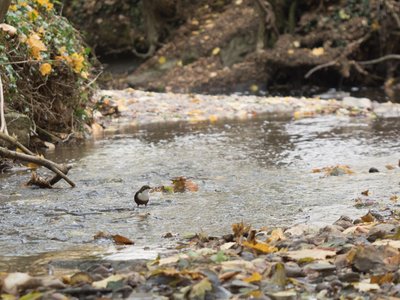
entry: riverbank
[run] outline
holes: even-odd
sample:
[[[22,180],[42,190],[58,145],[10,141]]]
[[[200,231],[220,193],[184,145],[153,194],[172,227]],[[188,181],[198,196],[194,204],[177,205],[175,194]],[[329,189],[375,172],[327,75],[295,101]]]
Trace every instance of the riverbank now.
[[[205,233],[199,233],[182,239],[177,243],[176,250],[153,260],[129,262],[95,262],[86,269],[67,276],[50,276],[33,277],[24,273],[1,273],[1,291],[6,300],[25,295],[23,299],[66,299],[70,297],[82,299],[92,299],[100,297],[104,299],[244,299],[336,299],[344,296],[348,299],[395,299],[400,296],[399,287],[399,266],[400,262],[399,223],[397,211],[389,210],[371,211],[357,219],[342,217],[332,225],[319,228],[303,224],[287,228],[268,228],[254,229],[249,225],[242,223],[232,224],[232,232],[219,237],[209,236]]]
[[[388,102],[381,103],[365,98],[358,98],[346,96],[338,100],[328,95],[327,99],[313,98],[275,97],[266,97],[239,95],[222,95],[216,96],[212,95],[190,94],[158,93],[129,89],[123,90],[103,90],[97,93],[93,99],[96,108],[94,115],[96,123],[93,127],[93,132],[95,136],[122,131],[126,128],[138,127],[151,124],[162,123],[187,122],[191,123],[208,122],[212,123],[235,119],[243,120],[250,119],[263,115],[292,117],[297,119],[326,114],[333,114],[341,116],[376,118],[400,117],[400,104]]]

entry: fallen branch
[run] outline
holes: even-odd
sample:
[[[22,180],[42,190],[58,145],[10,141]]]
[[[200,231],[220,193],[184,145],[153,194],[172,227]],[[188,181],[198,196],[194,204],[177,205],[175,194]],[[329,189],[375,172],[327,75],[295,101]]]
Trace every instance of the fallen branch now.
[[[3,147],[0,147],[0,156],[13,159],[17,159],[37,164],[45,167],[57,174],[48,182],[52,185],[57,182],[62,178],[63,179],[70,184],[71,187],[76,187],[75,183],[69,179],[66,175],[71,167],[70,166],[60,165],[53,162],[42,157],[30,155],[9,150]]]

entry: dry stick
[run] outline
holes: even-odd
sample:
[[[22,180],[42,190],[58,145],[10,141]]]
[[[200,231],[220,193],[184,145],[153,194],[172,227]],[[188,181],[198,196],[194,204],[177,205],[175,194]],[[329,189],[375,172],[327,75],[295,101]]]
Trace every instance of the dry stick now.
[[[0,139],[4,140],[15,146],[20,149],[26,154],[34,156],[35,154],[19,142],[13,137],[9,135],[2,132],[0,132]]]
[[[3,147],[0,147],[0,156],[1,156],[13,159],[19,159],[25,161],[34,163],[45,167],[57,174],[60,177],[69,183],[72,187],[76,186],[74,182],[73,182],[58,168],[62,167],[53,162],[44,158],[38,156],[34,156],[16,152],[17,151],[12,151],[7,149]],[[64,169],[68,169],[68,167],[64,167],[66,168],[61,168]],[[51,180],[50,183],[51,185]]]
[[[2,139],[21,149],[24,153],[28,155],[35,156],[35,154],[28,149],[19,142],[14,138],[10,136],[0,132],[0,139]],[[68,172],[72,167],[70,166],[61,165],[54,163],[53,163],[56,168],[62,172],[62,173],[67,174]],[[64,178],[62,177],[57,173],[57,174],[52,177],[49,181],[49,185],[53,185],[62,179]]]
[[[321,69],[332,66],[336,64],[338,60],[337,59],[332,61],[331,61],[327,63],[319,65],[313,68],[309,71],[308,71],[304,77],[307,79],[308,78],[315,72]]]
[[[4,114],[4,101],[3,88],[1,76],[0,74],[0,132],[3,132],[8,135],[8,131],[7,129],[6,122]]]
[[[376,59],[365,61],[358,61],[357,63],[362,65],[366,65],[379,63],[387,60],[396,59],[400,60],[400,55],[396,54],[390,54],[386,55]]]

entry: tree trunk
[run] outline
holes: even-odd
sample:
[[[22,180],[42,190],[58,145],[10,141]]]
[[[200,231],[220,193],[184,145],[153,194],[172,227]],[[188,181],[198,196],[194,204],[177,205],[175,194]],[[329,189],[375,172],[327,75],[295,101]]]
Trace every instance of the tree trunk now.
[[[4,19],[4,17],[5,17],[11,2],[11,0],[0,0],[0,23],[3,23]]]

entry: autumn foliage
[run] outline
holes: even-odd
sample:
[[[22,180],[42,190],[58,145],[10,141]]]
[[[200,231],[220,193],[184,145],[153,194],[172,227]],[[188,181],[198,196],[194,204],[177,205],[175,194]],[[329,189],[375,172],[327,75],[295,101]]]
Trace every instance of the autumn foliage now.
[[[91,67],[88,56],[90,50],[86,48],[79,34],[64,17],[59,15],[51,0],[13,0],[10,6],[4,22],[11,26],[11,30],[0,29],[0,72],[4,83],[8,109],[13,109],[28,115],[37,126],[51,130],[56,133],[80,129],[82,124],[87,121],[89,116],[85,108],[85,103],[90,93],[88,86]]]

